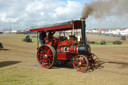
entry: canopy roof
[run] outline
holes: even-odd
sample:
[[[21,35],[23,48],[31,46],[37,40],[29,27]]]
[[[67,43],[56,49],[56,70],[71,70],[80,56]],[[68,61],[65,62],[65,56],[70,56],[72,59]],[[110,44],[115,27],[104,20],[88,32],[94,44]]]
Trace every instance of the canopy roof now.
[[[79,20],[74,20],[76,21],[72,21],[60,23],[51,25],[44,27],[40,28],[30,29],[30,32],[34,32],[43,31],[47,32],[52,31],[59,31],[72,30],[73,28],[76,29],[81,29],[81,21]]]

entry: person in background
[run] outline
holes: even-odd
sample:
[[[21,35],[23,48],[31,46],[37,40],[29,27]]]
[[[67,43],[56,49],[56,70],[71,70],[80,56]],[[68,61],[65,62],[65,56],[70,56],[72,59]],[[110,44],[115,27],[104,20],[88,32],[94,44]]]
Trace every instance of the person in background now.
[[[30,39],[30,36],[28,35],[27,34],[26,39]]]
[[[45,44],[45,40],[44,39],[46,36],[46,32],[45,31],[41,31],[39,35],[39,37],[41,45],[44,45]]]

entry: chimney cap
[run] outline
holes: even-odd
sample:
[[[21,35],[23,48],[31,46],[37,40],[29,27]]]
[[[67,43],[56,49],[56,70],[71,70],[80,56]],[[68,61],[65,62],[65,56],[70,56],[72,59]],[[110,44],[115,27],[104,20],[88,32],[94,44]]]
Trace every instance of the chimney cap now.
[[[85,18],[80,18],[81,21],[85,21]]]

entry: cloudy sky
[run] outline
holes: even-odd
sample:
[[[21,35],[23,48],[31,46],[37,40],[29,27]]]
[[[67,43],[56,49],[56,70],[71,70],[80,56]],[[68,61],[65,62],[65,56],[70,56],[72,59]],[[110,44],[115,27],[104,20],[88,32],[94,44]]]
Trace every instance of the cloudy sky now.
[[[15,30],[16,29],[23,29],[35,27],[39,27],[44,25],[49,24],[57,23],[67,21],[80,19],[82,12],[83,9],[85,5],[85,3],[87,4],[92,3],[97,0],[0,0],[0,30],[4,28],[11,28]],[[128,28],[128,17],[127,15],[122,17],[111,15],[107,16],[106,16],[99,19],[94,18],[96,17],[90,16],[88,17],[86,21],[87,25],[87,29],[90,29],[98,27],[99,28],[108,28],[121,27]]]

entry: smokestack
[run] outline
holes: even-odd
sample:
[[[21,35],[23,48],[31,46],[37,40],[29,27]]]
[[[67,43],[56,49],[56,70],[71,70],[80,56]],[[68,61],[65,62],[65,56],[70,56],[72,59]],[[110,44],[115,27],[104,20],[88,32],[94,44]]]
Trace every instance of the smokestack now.
[[[82,40],[82,44],[78,46],[78,54],[82,54],[85,55],[91,52],[90,48],[91,50],[90,46],[86,44],[86,31],[85,26],[86,28],[85,22],[85,18],[81,18],[80,21],[81,19],[81,32]]]
[[[85,24],[85,18],[81,18],[80,21],[81,19],[81,33],[82,41],[82,45],[86,45],[86,37]]]

